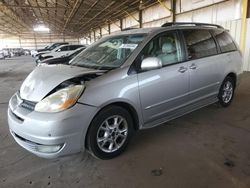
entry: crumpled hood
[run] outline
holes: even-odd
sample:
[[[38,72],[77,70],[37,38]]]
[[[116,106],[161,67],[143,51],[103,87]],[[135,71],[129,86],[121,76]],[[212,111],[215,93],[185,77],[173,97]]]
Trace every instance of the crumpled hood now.
[[[21,98],[27,100],[35,102],[39,102],[40,101],[52,90],[57,86],[63,82],[69,79],[79,76],[87,74],[96,73],[101,73],[105,71],[90,69],[73,66],[63,65],[53,65],[51,66],[40,66],[38,67],[30,73],[23,83],[20,89],[20,94]]]

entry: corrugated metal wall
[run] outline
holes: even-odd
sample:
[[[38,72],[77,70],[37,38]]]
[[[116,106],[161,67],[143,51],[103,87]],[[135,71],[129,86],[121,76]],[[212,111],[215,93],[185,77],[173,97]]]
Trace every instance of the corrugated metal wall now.
[[[246,31],[245,46],[243,57],[244,57],[243,70],[250,71],[250,18],[248,19],[247,20]]]

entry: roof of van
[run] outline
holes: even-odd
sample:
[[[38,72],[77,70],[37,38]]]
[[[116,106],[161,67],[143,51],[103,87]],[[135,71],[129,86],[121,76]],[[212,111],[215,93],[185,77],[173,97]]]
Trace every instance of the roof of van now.
[[[140,34],[145,34],[152,33],[158,31],[170,30],[177,29],[188,29],[186,28],[195,29],[225,29],[221,26],[213,24],[189,22],[178,22],[176,23],[167,23],[162,25],[164,26],[160,27],[142,28],[129,28],[125,30],[111,34],[112,35],[121,35]]]

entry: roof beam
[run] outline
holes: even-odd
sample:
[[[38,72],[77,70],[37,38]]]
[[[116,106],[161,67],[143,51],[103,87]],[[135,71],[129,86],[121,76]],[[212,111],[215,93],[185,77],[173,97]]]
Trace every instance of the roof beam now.
[[[6,3],[2,2],[2,4],[0,4],[1,5],[0,8],[0,12],[4,13],[4,14],[12,20],[28,30],[30,29],[28,25],[19,18],[19,16],[18,16],[10,9],[5,6]]]
[[[135,21],[139,23],[139,20],[134,16],[127,11],[125,10],[124,12],[130,17],[135,20]]]
[[[72,19],[78,10],[81,5],[83,1],[84,0],[76,0],[76,2],[75,2],[71,11],[63,27],[62,32],[64,32],[68,24]]]
[[[115,3],[117,2],[113,1],[111,3],[107,5],[104,9],[97,14],[91,19],[86,22],[86,23],[81,26],[78,32],[79,34],[81,32],[84,27],[85,26],[91,21],[95,19],[95,18],[101,14],[107,9],[111,7],[114,3]],[[111,8],[111,10],[109,12],[113,10]],[[123,2],[122,4],[124,4]]]
[[[37,9],[39,10],[39,13],[41,17],[43,22],[44,22],[43,13],[42,15],[41,9]],[[39,6],[38,1],[38,0],[33,1],[35,2],[37,6]]]
[[[26,20],[29,22],[29,28],[31,26],[33,21],[31,20],[32,18],[31,16],[31,19],[27,11],[24,11],[22,7],[21,9],[22,13],[21,14],[23,17],[23,15],[28,18],[30,19]],[[14,9],[13,11],[13,8],[10,8],[12,11],[16,13],[17,16],[22,17],[20,15],[18,14],[17,13]],[[14,0],[14,1],[18,6],[20,2],[16,0]]]
[[[1,21],[4,21],[4,28],[5,26],[8,30],[9,29],[13,30],[18,33],[19,32],[21,28],[16,26],[16,25],[10,22],[4,18],[2,18]],[[11,28],[8,27],[10,25]]]
[[[96,7],[96,4],[100,1],[98,0],[96,1],[92,4],[90,8],[88,8],[86,12],[83,14],[79,20],[81,21],[88,13],[91,9],[92,11],[95,5]]]
[[[57,14],[58,8],[57,10],[58,4],[57,6],[58,0],[55,0],[55,4],[56,10],[55,8],[54,16],[55,20],[54,21],[54,25],[56,25]]]
[[[11,30],[5,28],[7,27],[2,27],[4,28],[0,27],[0,31],[1,31],[8,34],[16,35],[18,33],[16,33]]]
[[[118,13],[120,12],[124,14],[125,13],[123,8],[119,9],[122,5],[124,8],[124,4],[126,4],[128,1],[129,0],[125,1],[114,8],[113,8],[106,13],[106,14],[102,16],[102,20],[99,21],[99,23],[95,25],[95,26],[99,24],[100,23],[104,22],[103,20],[115,20],[113,16],[114,15],[110,15],[110,14],[112,11],[112,10],[116,9],[114,10],[119,10]],[[130,4],[131,7],[135,7],[133,5],[140,2],[138,1],[140,0],[137,0]],[[89,30],[93,24],[89,24],[85,29],[85,31]],[[129,9],[129,7],[127,6],[125,6],[127,8],[127,12]],[[80,31],[77,33],[80,34]],[[134,8],[138,9],[137,7]],[[128,11],[130,12],[132,12],[132,11]]]
[[[11,8],[18,8],[33,9],[58,9],[56,8],[60,9],[64,9],[67,7],[58,6],[60,7],[52,6],[39,6],[25,5],[5,5],[6,7]],[[0,6],[4,6],[2,5],[0,5]]]

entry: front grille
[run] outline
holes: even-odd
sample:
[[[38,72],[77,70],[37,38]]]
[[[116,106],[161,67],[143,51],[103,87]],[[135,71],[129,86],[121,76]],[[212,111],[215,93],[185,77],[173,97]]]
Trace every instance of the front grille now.
[[[35,105],[38,103],[26,100],[22,100],[24,101],[19,105],[22,107],[28,110],[33,111],[34,111],[35,107]]]
[[[26,100],[21,98],[20,96],[20,92],[18,90],[17,95],[18,100],[19,100],[22,102],[18,105],[21,107],[26,109],[30,111],[34,111],[35,107],[35,105],[38,103],[35,102]]]

